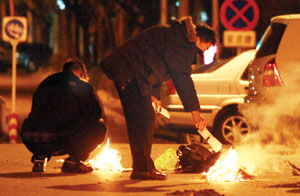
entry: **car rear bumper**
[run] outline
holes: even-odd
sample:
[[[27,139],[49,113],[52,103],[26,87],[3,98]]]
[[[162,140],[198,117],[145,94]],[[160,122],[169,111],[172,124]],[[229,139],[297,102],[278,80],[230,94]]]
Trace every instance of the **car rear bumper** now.
[[[189,112],[185,112],[183,108],[181,107],[169,105],[170,106],[166,109],[169,111],[170,115],[170,119],[166,120],[165,118],[164,123],[165,124],[169,124],[181,126],[194,126],[194,123],[191,115]],[[215,107],[213,108],[204,108],[200,110],[201,115],[203,115],[206,119],[207,125],[208,127],[212,127],[215,114],[217,113],[218,109],[219,108]]]

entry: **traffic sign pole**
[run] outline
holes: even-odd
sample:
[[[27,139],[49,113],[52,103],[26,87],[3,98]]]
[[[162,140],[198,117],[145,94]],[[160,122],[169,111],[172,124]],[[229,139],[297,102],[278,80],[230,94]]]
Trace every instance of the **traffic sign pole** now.
[[[16,112],[16,74],[17,70],[16,57],[16,50],[18,43],[14,41],[11,42],[12,48],[12,111],[13,113]]]
[[[14,16],[14,9],[15,11],[14,6],[14,0],[10,0],[10,15],[13,16]]]
[[[2,31],[3,39],[4,41],[8,41],[11,43],[12,47],[12,106],[10,115],[8,116],[9,120],[9,128],[8,132],[10,140],[10,143],[16,143],[18,126],[17,122],[16,103],[16,86],[17,64],[17,60],[16,56],[17,46],[19,42],[21,42],[26,41],[27,37],[27,19],[24,17],[16,17],[12,16],[10,17],[4,17],[3,22]]]
[[[16,51],[18,43],[17,41],[11,41],[12,49],[12,108],[11,112],[9,116],[9,132],[8,132],[10,140],[10,143],[16,143],[17,135],[18,120],[16,110],[16,80],[17,70],[16,55]]]
[[[212,21],[212,26],[216,34],[216,39],[218,49],[221,46],[220,42],[219,25],[219,0],[213,0],[212,3],[212,16],[213,14]],[[219,59],[220,55],[220,49],[217,50],[216,55],[216,59]]]

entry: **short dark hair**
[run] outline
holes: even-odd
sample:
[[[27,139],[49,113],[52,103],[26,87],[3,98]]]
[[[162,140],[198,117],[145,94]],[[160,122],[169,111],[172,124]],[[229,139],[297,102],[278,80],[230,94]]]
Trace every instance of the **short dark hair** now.
[[[85,67],[85,65],[82,60],[81,60],[78,58],[71,57],[73,58],[69,58],[64,64],[63,67],[63,71],[65,72],[77,70],[81,70],[84,71]]]
[[[202,41],[207,42],[211,42],[214,46],[216,42],[215,36],[215,33],[213,29],[211,27],[204,23],[202,23],[196,26],[196,35],[201,38]]]

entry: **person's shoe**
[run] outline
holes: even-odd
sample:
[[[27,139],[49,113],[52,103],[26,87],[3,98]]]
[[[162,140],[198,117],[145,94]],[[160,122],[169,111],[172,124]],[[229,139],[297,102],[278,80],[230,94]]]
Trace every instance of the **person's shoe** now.
[[[48,159],[49,158],[46,158],[42,160],[36,159],[33,161],[34,166],[33,164],[32,172],[43,172],[45,171]]]
[[[63,164],[61,168],[61,171],[67,173],[88,173],[93,171],[93,168],[86,165],[80,162],[70,161],[72,160],[66,159]]]
[[[141,172],[133,171],[131,174],[130,179],[139,180],[165,180],[167,179],[167,175],[163,173],[156,170],[155,170],[151,172]]]

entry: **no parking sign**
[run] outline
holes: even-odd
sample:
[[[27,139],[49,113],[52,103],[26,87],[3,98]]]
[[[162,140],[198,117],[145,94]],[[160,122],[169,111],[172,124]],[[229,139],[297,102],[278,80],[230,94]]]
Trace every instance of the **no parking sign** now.
[[[252,30],[257,24],[259,17],[259,10],[255,0],[225,0],[221,6],[220,11],[220,17],[221,21],[224,26],[225,27],[230,30]]]

